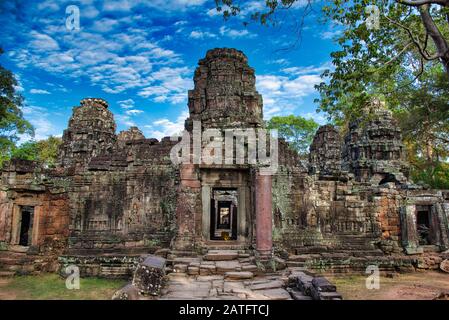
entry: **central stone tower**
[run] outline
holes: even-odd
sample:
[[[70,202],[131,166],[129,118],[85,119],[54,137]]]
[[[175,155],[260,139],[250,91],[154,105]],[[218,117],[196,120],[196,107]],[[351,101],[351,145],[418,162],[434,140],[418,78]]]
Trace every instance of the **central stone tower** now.
[[[270,256],[272,247],[271,230],[271,176],[260,176],[258,167],[254,164],[231,162],[225,162],[183,164],[180,169],[181,187],[178,193],[177,219],[178,231],[175,248],[185,250],[191,250],[195,247],[209,248],[224,245],[229,245],[247,249],[254,246],[260,254]],[[201,122],[202,139],[201,143],[203,146],[211,141],[204,137],[206,130],[211,129],[224,137],[228,129],[238,129],[244,131],[263,127],[263,104],[261,95],[256,91],[255,70],[249,66],[247,57],[239,50],[227,48],[217,48],[208,51],[203,59],[199,60],[194,76],[194,89],[189,91],[188,96],[189,117],[185,124],[186,130],[191,132],[199,129],[197,122]],[[218,146],[225,150],[224,140],[217,139]],[[244,148],[248,148],[247,142]]]
[[[188,104],[190,116],[186,123],[186,129],[190,129],[192,124],[192,120],[201,120],[203,128],[258,127],[263,125],[262,97],[255,88],[255,70],[248,65],[247,57],[239,50],[227,48],[217,48],[208,51],[205,58],[200,60],[194,76],[194,89],[189,91],[188,96],[189,99]]]

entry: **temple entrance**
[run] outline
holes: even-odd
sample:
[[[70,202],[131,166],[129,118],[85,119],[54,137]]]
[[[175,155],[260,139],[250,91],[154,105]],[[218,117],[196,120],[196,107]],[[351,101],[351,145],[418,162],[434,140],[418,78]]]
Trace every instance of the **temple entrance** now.
[[[20,228],[19,241],[19,245],[24,246],[28,246],[31,244],[32,236],[32,227],[34,212],[34,207],[30,206],[22,206],[20,210],[21,210],[20,219]]]
[[[210,228],[210,240],[237,240],[237,222],[238,200],[237,189],[232,188],[226,189],[215,189],[214,187],[212,194],[211,202],[210,209],[211,207]]]
[[[417,222],[417,230],[419,238],[419,244],[422,245],[427,245],[431,244],[431,239],[430,216],[430,206],[417,206],[416,220]]]

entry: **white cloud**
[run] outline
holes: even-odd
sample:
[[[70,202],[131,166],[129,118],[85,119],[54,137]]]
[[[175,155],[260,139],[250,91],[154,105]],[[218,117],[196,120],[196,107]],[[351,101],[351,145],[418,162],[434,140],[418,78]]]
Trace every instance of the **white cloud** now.
[[[41,10],[58,11],[59,10],[59,6],[56,1],[50,0],[46,0],[46,1],[39,3],[37,7],[39,9],[37,10]]]
[[[316,122],[321,125],[328,123],[328,121],[324,113],[310,112],[306,113],[302,113],[299,115],[307,119],[312,119]]]
[[[32,40],[31,40],[30,44],[32,48],[38,51],[48,51],[59,50],[59,44],[51,37],[45,34],[40,33],[35,31],[31,31],[30,35]]]
[[[103,6],[103,10],[107,11],[124,12],[128,12],[139,6],[142,7],[150,8],[166,12],[184,11],[200,6],[206,2],[206,0],[172,0],[168,1],[164,0],[150,0],[152,1],[144,0],[107,0]]]
[[[27,106],[22,109],[25,118],[32,124],[35,129],[35,133],[34,138],[37,140],[42,140],[47,138],[51,135],[55,136],[60,133],[58,129],[54,126],[52,121],[49,119],[49,115],[46,108],[41,107],[37,106]],[[20,140],[20,142],[24,142],[32,138],[27,135],[23,135]]]
[[[174,104],[184,102],[187,97],[187,90],[192,87],[192,82],[190,74],[190,70],[186,67],[173,68],[169,67],[164,67],[159,70],[151,74],[153,82],[151,86],[147,87],[138,92],[138,95],[146,98],[151,96],[154,102],[165,102],[167,101]]]
[[[221,26],[219,30],[219,31],[222,36],[226,36],[234,39],[237,38],[243,38],[241,37],[251,38],[256,37],[256,35],[251,33],[247,30],[245,29],[241,30],[231,29],[224,26]]]
[[[104,19],[96,20],[94,23],[92,29],[93,30],[95,31],[105,33],[103,32],[108,32],[112,30],[118,25],[118,21],[113,19],[106,18],[102,18]]]
[[[285,115],[294,112],[303,103],[303,98],[315,93],[315,85],[319,84],[322,80],[319,75],[319,68],[310,66],[301,68],[299,67],[288,68],[290,72],[285,75],[260,75],[256,77],[256,89],[263,95],[264,109],[264,117],[268,119],[275,115]]]
[[[325,31],[320,34],[320,38],[324,40],[333,39],[341,35],[342,34],[342,30],[333,30],[331,31]]]
[[[217,9],[215,8],[211,8],[213,9],[209,9],[206,13],[209,17],[222,16],[223,14],[222,10],[221,12],[217,11]]]
[[[190,38],[197,39],[215,38],[217,37],[216,35],[210,32],[206,31],[199,31],[193,30],[195,31],[191,31],[191,32],[189,35]]]
[[[176,22],[175,21],[174,26],[181,26],[187,24],[188,22],[184,20],[181,20]]]
[[[95,6],[91,5],[84,8],[82,8],[82,17],[85,18],[91,19],[95,18],[99,15],[99,11],[97,10]]]
[[[134,108],[135,104],[134,100],[132,99],[128,99],[124,100],[118,101],[119,106],[124,109],[129,109]]]
[[[136,109],[128,109],[130,110],[126,110],[125,113],[128,115],[137,115],[143,113],[144,111]]]
[[[51,93],[46,90],[40,89],[34,89],[34,88],[30,90],[30,93],[33,94],[49,94]]]
[[[137,126],[137,124],[133,121],[129,115],[119,114],[118,115],[114,115],[114,117],[117,121],[118,123],[128,127]]]
[[[174,122],[166,118],[159,119],[154,121],[152,125],[146,125],[144,131],[148,132],[148,136],[160,139],[167,136],[173,136],[180,135],[184,129],[185,120],[188,116],[188,112],[184,110],[177,118]]]

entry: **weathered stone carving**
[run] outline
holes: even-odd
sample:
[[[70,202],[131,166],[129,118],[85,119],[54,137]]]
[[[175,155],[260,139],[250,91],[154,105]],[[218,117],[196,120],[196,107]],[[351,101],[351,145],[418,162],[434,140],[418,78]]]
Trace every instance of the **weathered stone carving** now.
[[[387,110],[384,103],[377,99],[373,99],[365,108],[365,116],[349,124],[349,131],[345,138],[343,152],[344,168],[353,173],[358,181],[363,182],[369,182],[376,185],[391,182],[400,184],[406,182],[408,174],[407,164],[405,160],[404,147],[402,142],[400,129],[393,117],[391,111]]]

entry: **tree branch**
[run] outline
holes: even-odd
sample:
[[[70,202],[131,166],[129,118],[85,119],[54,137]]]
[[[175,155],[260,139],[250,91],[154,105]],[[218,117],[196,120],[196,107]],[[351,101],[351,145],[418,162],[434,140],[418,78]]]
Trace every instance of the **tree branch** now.
[[[447,0],[396,0],[396,2],[409,6],[412,6],[417,7],[422,5],[431,4],[438,4],[442,6],[447,6],[449,5],[449,1]]]

